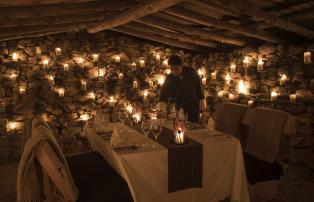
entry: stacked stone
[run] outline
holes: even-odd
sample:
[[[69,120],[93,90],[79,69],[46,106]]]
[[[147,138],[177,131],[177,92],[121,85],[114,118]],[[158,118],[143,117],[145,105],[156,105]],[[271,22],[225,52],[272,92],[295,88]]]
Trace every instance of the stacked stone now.
[[[151,44],[132,38],[114,33],[100,33],[93,35],[83,32],[76,32],[44,37],[3,42],[0,45],[0,69],[1,73],[0,82],[0,127],[1,137],[7,140],[9,136],[14,136],[20,134],[21,130],[7,130],[6,126],[8,121],[23,123],[24,119],[14,112],[15,106],[24,102],[23,98],[31,94],[35,96],[44,103],[44,112],[43,116],[56,131],[56,134],[61,134],[61,130],[71,125],[80,118],[82,114],[106,113],[110,114],[118,108],[122,102],[130,102],[146,109],[150,108],[148,103],[157,101],[160,88],[155,77],[160,74],[166,75],[165,70],[169,69],[165,62],[171,53],[180,55],[188,65],[193,54],[179,50],[175,50],[156,44]],[[144,103],[142,92],[145,88],[149,90],[148,96]],[[108,101],[112,95],[116,101],[114,109]],[[58,139],[64,139],[68,143],[70,138],[75,141],[75,138],[58,135]],[[148,79],[153,80],[156,88],[150,89]],[[138,82],[138,88],[133,87],[133,80]],[[60,88],[64,90],[64,95],[59,93]],[[104,71],[100,77],[99,73],[100,68]],[[86,83],[86,87],[82,88],[82,81]],[[18,55],[18,59],[14,60],[14,54]],[[140,64],[140,60],[144,60],[144,64]],[[20,91],[21,86],[25,91]],[[16,78],[11,77],[18,74]],[[119,61],[115,58],[119,56]],[[156,57],[157,53],[160,58]]]
[[[314,98],[314,64],[312,55],[312,63],[304,64],[304,52],[309,51],[313,53],[314,45],[306,45],[302,46],[290,45],[286,46],[282,45],[271,45],[267,44],[259,47],[253,47],[249,46],[226,53],[226,52],[210,54],[208,58],[200,55],[194,58],[194,63],[198,66],[203,66],[207,68],[208,82],[206,87],[209,103],[213,103],[230,101],[245,104],[250,100],[254,100],[254,106],[261,106],[283,110],[288,112],[296,117],[297,137],[293,137],[289,138],[288,144],[283,144],[281,159],[285,159],[286,166],[295,165],[300,169],[306,167],[306,171],[301,169],[303,174],[297,173],[309,177],[311,174],[313,180],[314,160],[314,135],[313,130],[314,120],[313,116]],[[249,95],[245,95],[237,93],[237,82],[241,79],[250,83],[250,91]],[[257,66],[260,58],[264,62],[263,69],[258,71]],[[243,62],[245,57],[249,58],[249,65],[246,71]],[[278,92],[278,98],[272,101],[271,96],[272,91]],[[231,77],[230,85],[226,85],[225,77],[229,73]],[[230,68],[231,63],[235,65],[237,69],[235,73],[231,73]],[[216,80],[211,79],[211,72],[217,71]],[[228,95],[229,93],[238,94],[232,101]],[[284,82],[279,82],[284,73],[288,79]],[[290,94],[297,94],[296,101],[290,99]],[[217,95],[220,91],[224,91],[224,97],[218,97]]]

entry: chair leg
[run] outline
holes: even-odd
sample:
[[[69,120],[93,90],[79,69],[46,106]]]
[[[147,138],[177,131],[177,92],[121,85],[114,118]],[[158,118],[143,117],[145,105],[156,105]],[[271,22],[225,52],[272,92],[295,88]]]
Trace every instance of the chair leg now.
[[[251,201],[254,202],[266,202],[276,198],[278,194],[279,186],[279,180],[273,180],[271,181],[266,181],[257,183],[253,185],[249,185],[249,189]]]

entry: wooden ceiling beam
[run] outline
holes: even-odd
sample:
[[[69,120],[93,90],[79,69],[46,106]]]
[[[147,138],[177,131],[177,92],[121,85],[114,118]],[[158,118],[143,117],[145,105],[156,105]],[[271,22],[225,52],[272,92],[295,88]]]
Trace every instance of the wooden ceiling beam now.
[[[152,16],[148,16],[135,20],[142,23],[150,25],[157,27],[164,28],[168,29],[182,32],[189,35],[199,36],[204,39],[217,41],[221,43],[226,43],[239,46],[243,46],[247,43],[244,40],[235,38],[212,33],[201,28],[193,26],[185,25],[173,22],[172,21],[159,18]]]
[[[284,20],[288,20],[294,22],[299,22],[310,19],[314,18],[314,7],[313,7],[311,8],[297,12],[287,16],[283,17],[282,18],[286,19]],[[273,25],[268,23],[262,22],[258,22],[251,25],[248,27],[259,29],[264,29],[268,28],[273,27]]]
[[[12,34],[7,36],[2,36],[0,37],[0,41],[4,41],[20,39],[25,38],[32,38],[44,36],[49,35],[58,34],[71,31],[75,31],[74,30],[68,29],[55,29],[57,30],[49,31],[44,31],[29,33],[28,34],[16,35]]]
[[[155,27],[140,23],[136,22],[130,22],[132,23],[125,24],[124,27],[131,28],[141,31],[141,30],[145,30],[145,32],[151,32],[151,33],[160,35],[168,38],[175,39],[176,39],[183,42],[187,42],[193,44],[210,47],[211,48],[217,48],[217,44],[207,40],[201,39],[199,37],[187,35],[182,33],[176,33],[169,31],[160,29]]]
[[[229,30],[238,33],[240,33],[247,36],[257,38],[266,41],[270,42],[277,43],[281,42],[282,40],[276,37],[261,31],[254,30],[250,29],[247,29],[237,25],[231,24],[227,22],[223,22],[195,12],[179,7],[175,6],[175,7],[168,8],[163,11],[166,12],[166,13],[189,20],[195,23],[210,27],[213,26],[223,29]]]
[[[59,4],[53,5],[28,6],[14,7],[0,7],[0,20],[16,19],[23,18],[47,17],[49,17],[83,13],[100,12],[116,10],[122,10],[132,5],[133,4],[125,5],[124,0],[116,0],[114,1],[108,1],[92,2],[72,4],[67,4],[63,5]]]
[[[10,19],[0,21],[0,28],[11,27],[22,27],[26,26],[45,25],[49,25],[53,26],[54,25],[72,23],[89,22],[102,21],[107,18],[113,13],[111,12],[95,12],[97,13],[77,14],[68,15],[56,16],[28,18]]]
[[[125,11],[102,22],[91,26],[86,30],[90,33],[95,33],[104,30],[108,29],[125,24],[139,18],[150,14],[155,13],[168,7],[178,3],[182,1],[183,0],[145,0],[141,1],[136,5]]]
[[[0,37],[8,36],[12,35],[16,36],[30,34],[42,32],[46,32],[58,30],[62,29],[63,30],[78,30],[86,28],[90,23],[70,23],[68,24],[63,24],[52,26],[48,25],[32,26],[25,27],[5,28],[0,28]]]
[[[255,4],[250,2],[246,0],[236,0],[232,1],[228,0],[213,0],[209,2],[210,1],[204,0],[196,0],[206,3],[206,2],[211,4],[211,5],[215,4],[216,6],[233,12],[237,12],[239,14],[246,14],[260,19],[272,25],[272,26],[279,27],[285,30],[296,33],[310,39],[314,39],[314,31],[310,30],[292,22],[279,17],[275,14],[272,12],[265,11],[263,10]]]
[[[171,39],[164,37],[163,37],[149,33],[142,31],[140,31],[124,27],[114,27],[116,28],[111,28],[111,30],[129,35],[136,37],[145,39],[153,41],[170,46],[176,47],[178,48],[182,48],[198,52],[204,52],[204,49],[197,46]]]
[[[85,2],[98,1],[96,0],[70,0],[72,1],[66,0],[39,0],[41,1],[35,0],[0,0],[0,7],[4,7],[21,6],[26,6],[41,5],[58,4],[66,4],[81,3]]]

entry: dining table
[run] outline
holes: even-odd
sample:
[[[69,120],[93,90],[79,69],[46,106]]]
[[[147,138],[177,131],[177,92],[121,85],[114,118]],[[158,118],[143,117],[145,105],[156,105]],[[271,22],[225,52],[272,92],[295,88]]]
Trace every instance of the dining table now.
[[[168,192],[168,149],[150,138],[145,136],[141,132],[121,123],[99,123],[85,129],[85,133],[90,144],[93,150],[98,151],[115,170],[127,182],[133,198],[135,202],[214,202],[223,200],[229,197],[232,202],[250,202],[247,181],[241,145],[238,139],[230,135],[221,133],[217,131],[204,128],[187,130],[188,137],[202,144],[202,156],[203,160],[202,165],[202,187],[182,189],[174,192]],[[111,131],[113,130],[124,135],[124,144],[130,148],[125,150],[116,150],[111,143],[110,138],[99,135],[104,131]],[[165,128],[172,129],[171,121],[163,121],[162,123]]]

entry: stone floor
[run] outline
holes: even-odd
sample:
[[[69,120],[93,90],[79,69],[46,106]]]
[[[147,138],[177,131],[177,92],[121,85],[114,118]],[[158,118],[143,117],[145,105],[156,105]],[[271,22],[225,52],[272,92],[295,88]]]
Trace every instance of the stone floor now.
[[[278,199],[271,201],[274,202],[314,202],[314,183],[308,182],[304,180],[297,178],[288,176],[284,176],[281,181],[280,187],[280,191]],[[16,177],[18,165],[15,163],[13,164],[0,164],[0,202],[16,202]]]

